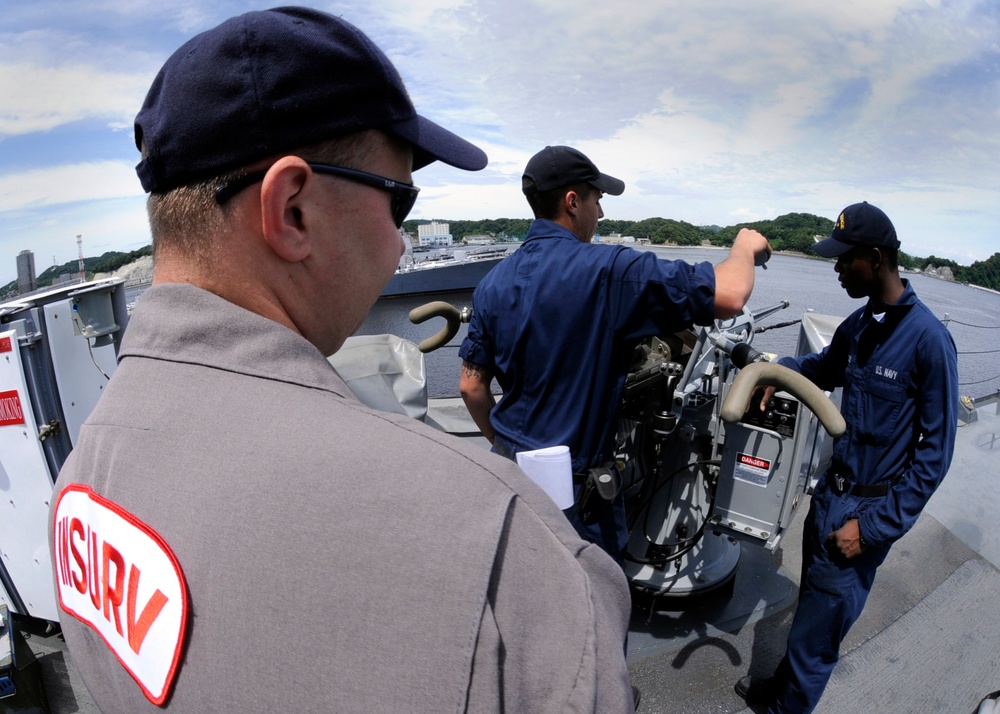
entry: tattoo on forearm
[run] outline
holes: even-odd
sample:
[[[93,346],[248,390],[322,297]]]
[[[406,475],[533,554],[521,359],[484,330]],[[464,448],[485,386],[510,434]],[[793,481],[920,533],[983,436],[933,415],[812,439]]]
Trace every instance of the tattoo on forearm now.
[[[467,361],[463,361],[462,366],[463,373],[467,376],[483,380],[490,376],[488,369],[480,365]]]

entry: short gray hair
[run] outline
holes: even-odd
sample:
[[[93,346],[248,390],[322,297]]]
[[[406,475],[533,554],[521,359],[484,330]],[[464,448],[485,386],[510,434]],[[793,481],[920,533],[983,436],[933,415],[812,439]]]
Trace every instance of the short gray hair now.
[[[249,173],[250,169],[246,166],[206,180],[196,182],[161,193],[151,193],[147,200],[147,211],[152,239],[154,260],[158,252],[165,249],[177,252],[196,261],[207,260],[212,241],[225,225],[234,210],[231,203],[220,206],[215,197],[216,188]],[[335,164],[353,168],[364,168],[360,166],[372,151],[371,132],[362,132],[299,148],[282,154],[300,156],[309,162]]]

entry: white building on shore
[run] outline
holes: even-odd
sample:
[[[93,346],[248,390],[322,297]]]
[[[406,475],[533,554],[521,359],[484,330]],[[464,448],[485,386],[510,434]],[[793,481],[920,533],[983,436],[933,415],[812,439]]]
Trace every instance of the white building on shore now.
[[[453,237],[450,231],[450,225],[446,223],[433,221],[429,223],[418,225],[418,246],[423,247],[433,248],[442,247],[450,247],[453,243]]]

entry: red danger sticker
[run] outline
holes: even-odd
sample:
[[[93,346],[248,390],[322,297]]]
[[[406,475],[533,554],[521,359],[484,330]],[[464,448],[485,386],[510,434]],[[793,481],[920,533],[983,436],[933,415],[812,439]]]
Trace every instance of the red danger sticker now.
[[[0,353],[11,352],[12,350],[12,342],[10,337],[8,336],[0,338]]]
[[[771,468],[771,461],[750,454],[738,453],[736,462],[734,466],[734,478],[738,480],[753,484],[757,486],[766,487],[769,479]]]
[[[766,460],[751,455],[740,453],[739,458],[740,462],[745,465],[763,469],[770,469],[770,462]]]
[[[0,392],[0,426],[24,425],[25,421],[23,412],[18,393],[16,390]]]

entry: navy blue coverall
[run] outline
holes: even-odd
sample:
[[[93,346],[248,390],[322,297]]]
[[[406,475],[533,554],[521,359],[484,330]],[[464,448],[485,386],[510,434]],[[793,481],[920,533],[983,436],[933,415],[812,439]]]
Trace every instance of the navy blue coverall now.
[[[622,246],[584,243],[568,230],[549,220],[535,219],[522,246],[483,278],[473,296],[474,309],[467,336],[458,353],[463,360],[491,369],[504,393],[489,417],[496,432],[495,451],[512,459],[516,452],[561,445],[569,446],[575,474],[610,460],[619,406],[634,348],[642,338],[677,332],[694,324],[707,325],[714,321],[715,272],[712,264],[659,260],[655,254]],[[621,563],[628,540],[621,493],[618,500],[583,524],[573,512],[566,513],[582,537],[599,545]]]
[[[779,694],[768,710],[772,714],[812,711],[820,699],[839,656],[840,643],[862,611],[879,565],[883,562],[892,544],[908,531],[947,472],[952,456],[957,425],[958,389],[956,348],[948,330],[919,300],[907,280],[904,291],[895,304],[887,306],[883,322],[874,319],[870,305],[856,311],[838,327],[829,346],[817,354],[781,359],[779,363],[803,374],[825,391],[843,386],[841,408],[848,430],[835,441],[831,469],[817,485],[804,526],[802,568],[798,604],[789,635],[786,653],[776,672]],[[856,517],[865,547],[855,558],[847,559],[826,537]],[[836,477],[844,479],[843,486],[887,484],[887,495],[862,497],[837,488]]]

